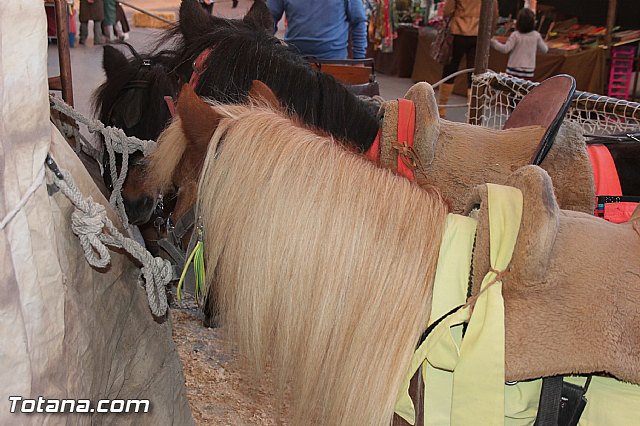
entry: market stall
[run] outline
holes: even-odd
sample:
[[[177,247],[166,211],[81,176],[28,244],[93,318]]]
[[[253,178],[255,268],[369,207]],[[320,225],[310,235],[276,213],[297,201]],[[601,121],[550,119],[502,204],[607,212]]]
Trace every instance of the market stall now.
[[[424,9],[420,0],[378,0],[369,2],[370,7],[369,40],[367,51],[367,57],[375,59],[376,68],[380,73],[402,77],[410,77],[412,72],[418,38],[418,31],[419,25],[423,24]]]
[[[575,77],[578,89],[600,94],[607,94],[624,98],[611,92],[617,86],[623,86],[622,93],[631,94],[636,83],[632,79],[638,51],[636,47],[640,39],[640,32],[636,29],[640,20],[640,11],[633,7],[630,0],[588,1],[581,2],[570,0],[551,1],[542,0],[537,3],[538,19],[537,28],[545,39],[550,49],[547,54],[537,56],[537,64],[534,81],[541,81],[554,74],[566,73]],[[440,79],[442,66],[431,59],[430,52],[431,43],[437,33],[434,28],[426,27],[420,29],[412,77],[413,81],[427,81],[432,83]],[[507,56],[491,50],[486,68],[500,72],[506,69]],[[512,17],[521,5],[517,2],[500,1],[500,15]],[[630,46],[624,58],[610,66],[610,51],[614,52],[621,46]],[[464,77],[457,77],[455,93],[464,94]],[[508,37],[508,29],[499,26],[497,34]],[[615,83],[607,85],[607,80]]]
[[[534,81],[541,81],[553,75],[564,73],[572,75],[576,80],[578,90],[594,93],[602,93],[606,80],[606,51],[602,49],[590,49],[578,53],[566,54],[556,51],[537,56],[537,63]],[[441,79],[442,65],[433,60],[430,54],[431,45],[436,33],[435,29],[426,27],[420,29],[418,39],[414,65],[411,77],[414,81],[426,81],[430,83],[434,83]],[[503,72],[506,68],[508,56],[491,49],[488,68],[494,71]],[[461,95],[466,95],[466,75],[456,77],[454,92]],[[466,68],[464,59],[460,68]]]

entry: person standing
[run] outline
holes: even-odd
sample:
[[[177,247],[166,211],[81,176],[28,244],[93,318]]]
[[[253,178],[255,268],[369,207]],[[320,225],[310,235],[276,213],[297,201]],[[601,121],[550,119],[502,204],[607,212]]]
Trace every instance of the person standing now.
[[[473,68],[475,63],[477,40],[480,20],[481,0],[446,0],[443,11],[444,17],[452,17],[449,26],[450,32],[453,36],[452,55],[451,61],[443,67],[442,79],[458,71],[462,58],[466,56],[466,68]],[[454,88],[454,84],[449,82],[440,85],[438,102],[439,106],[439,114],[442,119],[446,114],[445,106]],[[494,0],[493,8],[494,12],[493,23],[497,23],[498,9],[497,0]],[[471,79],[471,74],[467,74],[467,94],[470,95]]]
[[[105,3],[105,18],[102,23],[102,29],[103,35],[107,38],[107,42],[115,42],[117,36],[117,41],[128,41],[130,28],[124,11],[120,3],[114,0],[115,10],[114,24],[109,25],[111,18],[110,14],[111,10],[107,10],[108,6],[106,5],[112,0],[103,0]],[[120,23],[120,30],[116,27]]]
[[[116,23],[116,0],[103,0],[104,6],[104,18],[102,22],[102,32],[106,42],[111,43],[115,42],[116,40],[114,32],[114,28]]]
[[[538,51],[544,54],[548,51],[548,47],[538,32],[534,30],[535,26],[535,16],[533,11],[527,8],[520,10],[517,16],[516,26],[516,30],[512,33],[504,44],[494,39],[491,40],[491,46],[496,50],[504,54],[509,54],[508,64],[506,70],[507,73],[516,77],[528,79],[533,78],[536,64],[536,55]]]
[[[79,44],[84,45],[88,37],[88,22],[93,20],[94,45],[99,45],[105,43],[102,34],[101,22],[104,18],[104,7],[103,0],[80,0],[80,10],[79,14],[80,28]]]
[[[301,0],[267,0],[267,4],[271,12],[275,25],[274,32],[277,31],[277,23],[286,13],[287,25],[284,40],[298,50],[301,55],[313,57],[320,59],[347,59],[349,40],[351,41],[351,50],[353,59],[361,59],[365,58],[367,43],[367,21],[362,0],[329,0],[323,1]]]

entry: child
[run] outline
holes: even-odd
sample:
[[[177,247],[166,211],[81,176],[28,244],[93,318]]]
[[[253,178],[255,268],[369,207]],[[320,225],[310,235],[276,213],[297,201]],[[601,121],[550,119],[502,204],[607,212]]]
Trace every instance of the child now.
[[[548,49],[540,34],[534,30],[535,24],[535,16],[532,10],[525,8],[518,13],[516,24],[516,30],[510,36],[504,45],[493,38],[490,45],[496,50],[507,55],[510,52],[506,72],[511,75],[521,78],[529,79],[533,78],[536,62],[536,51],[546,53]]]
[[[101,22],[104,18],[104,13],[103,0],[80,0],[80,11],[79,15],[80,27],[80,31],[79,44],[84,45],[88,37],[88,22],[92,20],[94,24],[93,28],[94,34],[94,45],[104,44],[101,27]]]

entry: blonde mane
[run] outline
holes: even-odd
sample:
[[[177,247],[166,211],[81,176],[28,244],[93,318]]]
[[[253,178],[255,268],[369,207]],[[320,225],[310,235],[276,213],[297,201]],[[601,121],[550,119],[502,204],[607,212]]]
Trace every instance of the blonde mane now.
[[[391,419],[396,395],[419,336],[423,332],[430,310],[431,292],[440,241],[447,209],[436,189],[425,190],[349,152],[330,139],[293,124],[288,116],[266,108],[219,106],[215,109],[225,116],[212,139],[200,181],[198,211],[203,219],[209,283],[212,297],[239,350],[259,374],[269,364],[279,390],[288,389],[293,398],[291,410],[294,424],[388,425]]]

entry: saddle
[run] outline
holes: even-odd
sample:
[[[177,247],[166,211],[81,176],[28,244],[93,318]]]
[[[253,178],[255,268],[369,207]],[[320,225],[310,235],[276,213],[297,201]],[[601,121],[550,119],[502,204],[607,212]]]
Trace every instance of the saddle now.
[[[635,422],[634,408],[640,404],[640,356],[636,349],[640,346],[640,314],[637,307],[640,302],[640,265],[637,261],[640,250],[640,207],[636,210],[629,223],[613,224],[584,213],[559,210],[548,174],[537,166],[526,166],[516,172],[504,182],[522,193],[522,216],[511,259],[506,267],[497,267],[501,291],[492,295],[500,299],[495,306],[503,306],[503,316],[497,311],[487,309],[483,327],[490,325],[489,314],[502,326],[503,346],[493,347],[488,359],[503,359],[501,378],[494,382],[493,393],[468,384],[495,380],[488,365],[471,371],[471,381],[455,376],[462,372],[464,354],[477,355],[477,351],[458,351],[460,359],[452,367],[437,363],[442,357],[442,346],[430,348],[430,353],[439,352],[438,356],[428,357],[429,366],[447,374],[451,371],[459,387],[441,388],[443,382],[429,382],[430,375],[423,368],[413,377],[409,391],[416,409],[408,424],[433,425],[444,416],[455,415],[457,419],[470,415],[485,419],[484,410],[523,424],[535,422],[542,385],[541,378],[580,374],[593,376],[583,397],[588,403],[582,406],[581,424],[627,424]],[[490,247],[492,224],[489,201],[491,185],[483,184],[474,188],[464,212],[477,219],[469,298],[451,302],[451,307],[474,300],[478,305],[487,288],[480,285],[492,269],[494,253]],[[566,378],[575,389],[585,386],[585,377]],[[603,252],[616,252],[615,259],[602,259],[603,244],[611,245]],[[395,425],[408,423],[396,415]],[[574,424],[553,422],[545,423],[538,420],[537,424]],[[439,413],[433,413],[433,407],[443,407]],[[424,392],[423,377],[430,392]],[[473,398],[461,398],[466,394],[474,394]],[[462,340],[468,337],[470,324]],[[438,323],[431,332],[438,333]]]
[[[462,212],[469,193],[475,186],[487,182],[502,184],[513,171],[530,163],[540,152],[541,145],[547,151],[542,165],[552,178],[561,208],[592,213],[594,208],[594,186],[592,172],[581,129],[573,123],[563,123],[553,144],[549,147],[546,142],[553,139],[549,129],[538,125],[510,128],[503,130],[495,130],[463,123],[457,123],[438,118],[436,97],[430,84],[422,82],[413,86],[404,97],[415,105],[415,125],[412,149],[416,162],[415,179],[419,186],[433,185],[439,188],[450,203],[453,212]],[[382,126],[378,153],[367,153],[370,158],[375,157],[380,165],[398,173],[398,134],[400,102],[395,100],[386,102],[381,106]]]

